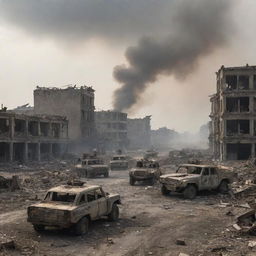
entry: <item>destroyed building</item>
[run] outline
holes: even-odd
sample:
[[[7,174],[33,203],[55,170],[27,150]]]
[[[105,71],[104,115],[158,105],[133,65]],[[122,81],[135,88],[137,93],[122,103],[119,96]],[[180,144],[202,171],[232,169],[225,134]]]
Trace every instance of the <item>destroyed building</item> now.
[[[10,162],[15,161],[19,162],[49,160],[60,157],[67,151],[68,141],[68,121],[63,117],[58,116],[26,115],[12,113],[4,111],[0,111],[0,162]]]
[[[251,66],[248,65],[240,67],[226,67],[222,66],[216,74],[217,76],[217,93],[210,97],[211,105],[211,112],[210,116],[211,120],[210,129],[209,142],[215,158],[222,160],[244,160],[255,156],[256,136],[256,66]]]
[[[69,121],[69,137],[71,141],[71,145],[79,145],[82,147],[86,146],[87,147],[93,146],[95,137],[95,131],[94,109],[95,111],[94,102],[94,90],[90,87],[85,86],[79,87],[74,86],[70,86],[66,88],[55,88],[37,87],[34,91],[34,110],[35,114],[58,115],[67,117]]]
[[[151,116],[147,116],[143,118],[129,119],[127,119],[127,133],[129,144],[128,144],[130,149],[147,149],[151,147],[151,126],[150,124],[151,120]]]
[[[125,149],[127,146],[128,141],[127,138],[127,114],[125,113],[114,111],[99,111],[95,112],[95,120],[99,146],[99,148],[106,150],[112,150]]]

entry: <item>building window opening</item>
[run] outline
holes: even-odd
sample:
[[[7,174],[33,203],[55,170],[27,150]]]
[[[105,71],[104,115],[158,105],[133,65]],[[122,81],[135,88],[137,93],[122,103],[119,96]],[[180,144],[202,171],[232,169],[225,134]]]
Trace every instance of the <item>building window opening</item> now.
[[[29,121],[28,126],[28,130],[29,134],[33,136],[36,136],[40,135],[38,133],[38,122],[34,121]]]
[[[239,133],[242,134],[249,134],[250,132],[250,124],[249,120],[239,120]]]
[[[2,142],[1,144],[0,142],[0,162],[5,162],[9,161],[9,144],[7,143]]]
[[[20,135],[18,134],[24,135],[26,131],[26,121],[24,120],[19,119],[15,119],[15,135]]]
[[[249,76],[244,75],[240,75],[242,76],[239,76],[238,84],[238,88],[241,90],[248,90],[249,88]]]
[[[227,160],[248,160],[250,158],[251,154],[251,144],[227,144],[226,146]]]
[[[7,119],[2,119],[1,117],[0,122],[0,134],[5,134],[9,133],[9,120]]]
[[[241,97],[240,99],[239,97],[240,108],[240,112],[249,112],[249,97]]]
[[[233,90],[237,89],[237,76],[235,75],[227,75],[225,79],[226,81],[227,90]]]
[[[226,99],[226,111],[229,112],[238,112],[238,99],[233,97],[229,97],[227,98]]]
[[[227,136],[231,136],[239,134],[238,133],[238,121],[236,120],[227,120],[227,128],[226,132]]]
[[[45,137],[46,137],[50,134],[49,133],[50,124],[45,122],[40,122],[40,127],[41,135]]]
[[[38,144],[34,143],[28,143],[28,160],[31,161],[37,161],[38,159],[37,153],[38,151]]]

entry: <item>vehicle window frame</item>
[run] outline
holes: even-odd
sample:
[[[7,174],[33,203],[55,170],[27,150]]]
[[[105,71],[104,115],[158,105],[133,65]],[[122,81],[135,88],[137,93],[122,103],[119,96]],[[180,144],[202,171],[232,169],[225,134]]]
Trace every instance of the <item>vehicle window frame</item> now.
[[[210,170],[210,174],[213,175],[217,175],[217,169],[215,167],[211,167]]]
[[[202,172],[202,176],[210,176],[210,169],[208,166],[207,168],[203,168]],[[205,174],[206,170],[208,171],[208,174]]]

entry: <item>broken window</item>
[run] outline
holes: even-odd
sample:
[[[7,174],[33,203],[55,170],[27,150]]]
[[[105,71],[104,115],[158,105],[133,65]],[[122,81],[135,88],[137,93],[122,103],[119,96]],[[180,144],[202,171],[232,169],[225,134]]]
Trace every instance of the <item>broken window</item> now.
[[[253,87],[255,91],[256,89],[256,75],[254,75],[253,78]]]
[[[242,134],[250,134],[250,121],[248,120],[239,120],[239,133]]]
[[[247,160],[250,158],[251,154],[251,144],[243,144],[237,143],[239,144],[227,144],[226,147],[227,160]]]
[[[238,98],[231,97],[227,97],[226,100],[226,111],[229,112],[238,112]]]
[[[25,156],[25,143],[14,143],[13,146],[13,157],[14,161],[20,162],[24,162]]]
[[[50,143],[41,143],[40,146],[41,160],[50,160],[51,156],[51,150],[50,145],[51,147]]]
[[[247,75],[240,75],[238,81],[238,88],[241,90],[248,90],[249,88],[249,76]]]
[[[31,161],[37,161],[38,159],[38,154],[37,156],[38,148],[38,144],[36,143],[28,143],[28,160]]]
[[[9,133],[9,119],[6,119],[0,118],[0,134],[4,134]]]
[[[46,122],[40,122],[40,126],[41,136],[48,137],[46,136],[50,136],[49,135],[50,124]]]
[[[238,134],[238,120],[227,120],[226,123],[227,127],[226,125],[226,135],[229,136],[230,136]]]
[[[60,124],[58,123],[52,123],[52,134],[54,138],[60,138]]]
[[[225,78],[226,82],[227,90],[233,90],[237,89],[237,76],[235,75],[227,75]]]
[[[9,143],[2,142],[1,144],[0,142],[0,162],[7,162],[9,159]]]
[[[53,144],[52,145],[52,152],[54,157],[56,157],[56,158],[61,156],[61,145],[57,143]]]
[[[38,128],[39,126],[38,127],[39,123],[36,121],[29,121],[28,124],[28,129],[29,135],[34,136],[38,136],[39,134]]]
[[[15,119],[15,136],[20,135],[24,135],[26,132],[26,121],[21,119]]]
[[[249,97],[241,97],[239,98],[240,112],[249,112]]]

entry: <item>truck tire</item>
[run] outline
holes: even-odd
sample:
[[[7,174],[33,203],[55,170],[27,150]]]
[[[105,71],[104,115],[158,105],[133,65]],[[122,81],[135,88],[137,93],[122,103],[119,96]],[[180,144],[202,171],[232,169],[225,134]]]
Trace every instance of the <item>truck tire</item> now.
[[[130,176],[130,180],[129,181],[131,186],[132,186],[136,183],[135,182],[134,178]]]
[[[187,199],[194,199],[196,197],[197,193],[197,188],[193,185],[189,185],[184,189],[183,194],[184,198]]]
[[[218,188],[219,192],[223,194],[224,194],[228,193],[229,189],[228,182],[226,180],[222,180]]]
[[[168,195],[170,191],[163,185],[162,184],[161,191],[162,195]]]
[[[34,224],[33,227],[35,231],[40,232],[44,231],[45,230],[45,226],[44,225],[40,225]]]
[[[89,228],[89,221],[87,217],[84,217],[78,221],[75,225],[74,227],[75,235],[83,235],[87,233]]]
[[[110,221],[114,221],[118,220],[119,216],[119,209],[116,203],[115,202],[112,206],[112,209],[109,215],[108,216],[108,217]]]

